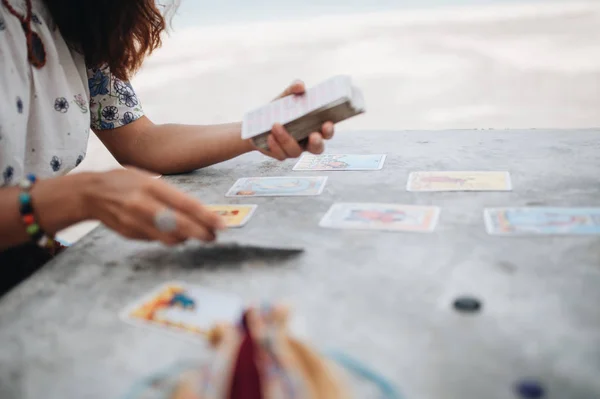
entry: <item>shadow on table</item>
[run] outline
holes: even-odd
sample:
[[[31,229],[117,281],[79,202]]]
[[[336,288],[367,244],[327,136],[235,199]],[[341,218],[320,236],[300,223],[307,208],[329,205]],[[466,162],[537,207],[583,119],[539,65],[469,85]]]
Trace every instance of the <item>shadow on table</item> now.
[[[141,252],[131,256],[129,260],[135,270],[144,270],[162,268],[179,268],[190,269],[205,268],[214,269],[224,267],[237,268],[247,265],[259,264],[262,266],[277,265],[304,252],[302,248],[275,248],[234,244],[215,244],[213,245],[196,245],[192,247],[174,248],[164,248]]]

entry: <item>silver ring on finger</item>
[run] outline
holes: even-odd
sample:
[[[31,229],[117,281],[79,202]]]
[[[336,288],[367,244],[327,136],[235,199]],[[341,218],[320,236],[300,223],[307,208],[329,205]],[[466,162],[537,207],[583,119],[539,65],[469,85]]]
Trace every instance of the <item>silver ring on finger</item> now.
[[[171,233],[177,229],[177,223],[176,216],[173,210],[169,208],[166,208],[158,212],[157,212],[154,218],[154,224],[157,230],[163,233]]]

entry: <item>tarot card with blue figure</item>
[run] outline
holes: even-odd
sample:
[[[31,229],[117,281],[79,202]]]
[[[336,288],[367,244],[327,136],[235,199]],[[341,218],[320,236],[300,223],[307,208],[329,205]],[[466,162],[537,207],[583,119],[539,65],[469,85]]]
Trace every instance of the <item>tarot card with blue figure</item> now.
[[[435,207],[392,204],[368,203],[336,203],[329,210],[320,223],[321,227],[344,229],[360,229],[417,232],[431,232],[435,229],[439,215],[439,208]]]
[[[319,176],[317,177],[256,177],[239,179],[226,194],[227,197],[258,197],[281,196],[310,196],[321,195],[328,177]]]
[[[600,235],[600,208],[562,208],[540,207],[533,207],[529,208],[502,208],[486,209],[484,215],[488,233],[496,235]]]
[[[137,326],[146,327],[165,332],[181,333],[188,336],[204,337],[207,331],[217,323],[233,323],[239,318],[243,308],[243,302],[236,296],[202,287],[179,282],[169,282],[159,287],[128,306],[122,311],[121,317],[124,321]]]
[[[304,154],[292,170],[299,171],[354,171],[381,170],[387,155],[382,154],[323,154],[319,155],[309,154]]]

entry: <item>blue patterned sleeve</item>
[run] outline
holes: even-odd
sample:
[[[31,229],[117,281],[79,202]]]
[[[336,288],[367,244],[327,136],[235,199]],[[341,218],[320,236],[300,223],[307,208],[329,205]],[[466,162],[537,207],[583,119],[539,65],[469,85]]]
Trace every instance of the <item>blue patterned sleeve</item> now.
[[[141,105],[133,88],[129,82],[123,81],[112,75],[107,67],[103,68],[89,68],[87,72],[90,95],[91,127],[95,130],[104,130],[117,128],[128,124],[138,119],[144,115]]]

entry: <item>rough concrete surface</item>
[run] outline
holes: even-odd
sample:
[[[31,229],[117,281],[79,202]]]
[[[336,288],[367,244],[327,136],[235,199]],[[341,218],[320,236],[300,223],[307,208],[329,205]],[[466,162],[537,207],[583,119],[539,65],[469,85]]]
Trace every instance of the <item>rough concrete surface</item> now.
[[[523,377],[537,378],[546,386],[548,399],[588,399],[600,397],[600,237],[497,237],[486,235],[482,215],[484,207],[541,205],[600,207],[600,130],[465,130],[461,131],[341,132],[328,151],[346,153],[388,153],[387,163],[380,172],[292,172],[293,161],[281,163],[253,154],[193,173],[168,178],[172,183],[208,203],[255,203],[260,206],[246,227],[221,236],[220,243],[303,247],[305,252],[282,256],[265,251],[234,248],[226,259],[220,259],[219,248],[191,244],[177,249],[125,241],[103,228],[97,229],[0,301],[0,393],[3,399],[118,398],[139,378],[179,359],[200,359],[207,354],[205,347],[120,322],[118,312],[131,301],[167,280],[182,280],[241,295],[245,300],[282,299],[290,303],[306,322],[310,339],[320,348],[342,350],[366,362],[398,385],[407,399],[514,399],[513,384]],[[335,201],[404,203],[441,206],[442,212],[436,232],[421,234],[319,229],[319,219]],[[411,193],[404,189],[409,172],[417,170],[476,170],[510,170],[515,190],[511,192],[445,193]],[[329,175],[326,189],[319,197],[227,199],[224,194],[239,176]],[[482,312],[472,315],[457,314],[451,306],[454,297],[464,294],[474,295],[483,301]],[[370,389],[358,383],[356,398],[373,397]]]

